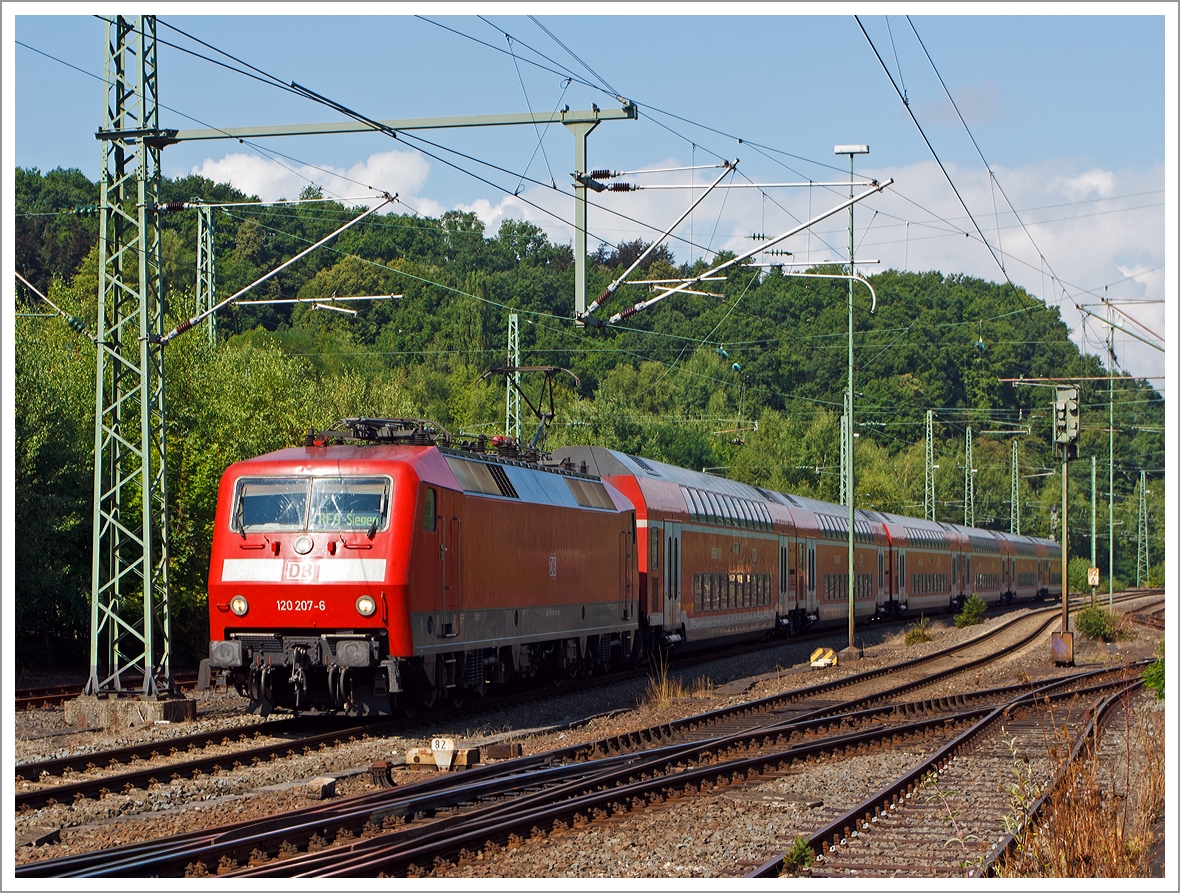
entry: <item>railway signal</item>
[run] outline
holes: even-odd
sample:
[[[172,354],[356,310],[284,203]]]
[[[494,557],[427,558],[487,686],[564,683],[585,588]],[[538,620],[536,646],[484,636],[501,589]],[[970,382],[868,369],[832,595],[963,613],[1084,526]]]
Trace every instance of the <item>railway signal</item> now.
[[[1068,466],[1070,459],[1077,459],[1077,442],[1080,426],[1080,417],[1077,386],[1063,385],[1056,388],[1053,415],[1054,428],[1053,437],[1055,452],[1062,459],[1061,542],[1062,614],[1061,632],[1053,634],[1052,646],[1056,663],[1073,665],[1073,651],[1072,634],[1069,630],[1068,529]]]
[[[1066,460],[1077,458],[1077,442],[1080,425],[1080,415],[1078,403],[1078,389],[1074,386],[1061,386],[1056,389],[1054,408],[1054,436],[1055,452]]]

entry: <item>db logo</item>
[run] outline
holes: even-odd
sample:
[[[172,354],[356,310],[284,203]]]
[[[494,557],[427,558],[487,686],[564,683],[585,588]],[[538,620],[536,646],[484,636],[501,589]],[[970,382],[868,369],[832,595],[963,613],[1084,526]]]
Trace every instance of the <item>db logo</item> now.
[[[286,582],[305,583],[314,582],[316,575],[316,564],[309,562],[297,562],[293,561],[286,563],[284,578]]]

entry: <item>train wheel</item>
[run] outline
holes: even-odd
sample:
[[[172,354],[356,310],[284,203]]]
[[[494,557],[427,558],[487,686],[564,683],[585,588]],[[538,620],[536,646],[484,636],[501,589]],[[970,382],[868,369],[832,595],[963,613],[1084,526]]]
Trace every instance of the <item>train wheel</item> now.
[[[642,636],[637,634],[629,657],[629,665],[631,669],[638,670],[643,664],[645,657],[645,651]]]
[[[448,702],[452,707],[457,709],[462,707],[466,699],[466,691],[457,687],[449,690],[447,697]]]

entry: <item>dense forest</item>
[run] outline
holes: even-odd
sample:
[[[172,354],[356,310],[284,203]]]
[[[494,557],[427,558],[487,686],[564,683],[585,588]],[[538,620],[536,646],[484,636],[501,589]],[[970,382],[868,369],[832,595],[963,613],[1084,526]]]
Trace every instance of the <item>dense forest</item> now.
[[[219,314],[215,347],[200,327],[169,344],[166,354],[173,625],[178,660],[193,663],[208,642],[203,600],[218,478],[232,461],[296,443],[307,430],[349,415],[426,417],[459,435],[504,432],[504,377],[484,374],[506,363],[508,314],[519,313],[522,364],[563,366],[575,375],[557,377],[557,414],[547,444],[594,443],[784,491],[839,500],[839,438],[847,353],[847,284],[739,266],[707,296],[677,295],[613,328],[585,328],[573,325],[573,254],[529,222],[507,221],[490,237],[475,214],[448,212],[438,219],[396,213],[371,217],[252,292],[250,299],[401,294],[400,299],[351,303],[355,317],[298,304],[236,306]],[[1009,530],[1011,440],[1019,440],[1021,532],[1049,536],[1052,510],[1060,500],[1060,468],[1050,446],[1052,390],[1000,379],[1103,376],[1102,360],[1079,353],[1057,311],[1021,289],[960,275],[885,271],[872,277],[879,304],[871,315],[867,293],[855,298],[857,505],[919,516],[923,513],[926,411],[933,410],[938,519],[963,523],[965,431],[973,434],[975,524]],[[15,391],[16,634],[21,668],[84,666],[88,654],[94,423],[95,347],[21,286],[16,289]],[[95,328],[98,278],[96,186],[78,170],[16,170],[16,269],[65,310]],[[1135,583],[1140,469],[1147,469],[1152,578],[1162,580],[1164,407],[1161,395],[1142,381],[1114,381],[1115,581]],[[229,296],[359,213],[307,189],[300,204],[223,206],[215,215],[218,295]],[[1071,579],[1090,564],[1090,456],[1098,456],[1097,528],[1099,565],[1106,580],[1108,384],[1082,381],[1079,459],[1070,477]],[[195,313],[196,213],[183,211],[162,218],[163,269],[169,326]],[[590,258],[588,294],[597,295],[647,247],[639,241],[600,247]],[[234,188],[192,176],[163,182],[164,201],[251,202]],[[659,279],[700,273],[661,246],[648,256],[635,278]],[[642,298],[643,286],[623,286],[605,315]],[[542,382],[525,377],[524,388],[534,395]]]

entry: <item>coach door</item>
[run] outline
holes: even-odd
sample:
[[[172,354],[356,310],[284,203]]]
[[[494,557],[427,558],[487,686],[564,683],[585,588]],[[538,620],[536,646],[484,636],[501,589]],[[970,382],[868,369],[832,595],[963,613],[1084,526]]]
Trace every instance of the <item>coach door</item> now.
[[[816,541],[809,537],[806,541],[806,597],[807,610],[812,613],[818,613],[817,590],[817,579]]]
[[[665,547],[663,569],[663,588],[665,595],[665,630],[678,630],[684,621],[680,604],[681,592],[681,522],[664,522],[664,543]]]
[[[459,635],[460,625],[462,571],[461,552],[461,520],[457,515],[454,504],[454,493],[442,489],[439,500],[439,527],[441,543],[440,552],[442,586],[440,595],[439,616],[437,632],[440,637],[448,638]]]
[[[778,597],[777,601],[779,614],[785,618],[797,605],[797,599],[798,591],[796,586],[797,580],[794,546],[787,537],[779,537]]]
[[[619,596],[618,613],[619,619],[626,621],[631,620],[635,613],[633,542],[633,535],[628,532],[621,532],[619,536]]]

